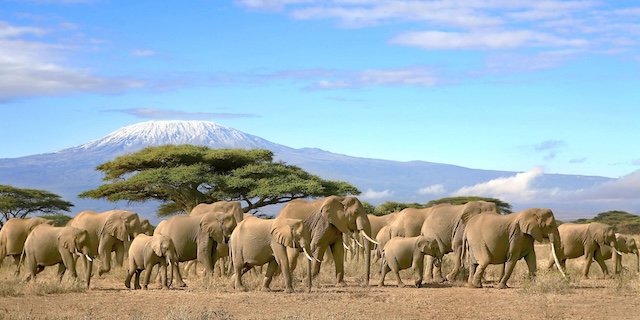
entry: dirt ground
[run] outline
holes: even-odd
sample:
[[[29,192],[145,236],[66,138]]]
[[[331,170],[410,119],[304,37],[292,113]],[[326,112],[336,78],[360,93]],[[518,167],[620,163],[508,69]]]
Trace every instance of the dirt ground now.
[[[247,274],[244,279],[248,292],[235,292],[229,279],[222,277],[204,278],[191,275],[186,280],[190,287],[159,290],[154,283],[147,291],[125,289],[123,284],[126,268],[118,268],[101,277],[94,276],[91,290],[84,290],[81,285],[68,281],[71,290],[55,280],[55,267],[48,268],[38,280],[29,283],[17,282],[4,263],[0,278],[0,286],[5,286],[0,293],[0,319],[535,319],[640,319],[637,308],[640,303],[640,281],[631,264],[623,274],[613,279],[603,279],[601,270],[594,263],[588,280],[579,279],[580,261],[567,263],[569,279],[563,279],[556,270],[540,270],[536,281],[530,281],[526,276],[526,265],[521,260],[509,283],[511,288],[502,290],[495,288],[494,275],[488,268],[487,281],[483,289],[468,288],[463,280],[450,283],[425,283],[423,288],[396,288],[393,275],[387,275],[385,287],[379,289],[377,272],[372,270],[372,279],[369,287],[362,286],[361,269],[347,269],[347,287],[337,287],[333,285],[332,265],[324,266],[321,275],[316,279],[311,293],[304,293],[302,283],[296,283],[297,293],[287,294],[282,291],[282,277],[275,278],[270,292],[259,291],[260,276]],[[412,278],[410,271],[404,271],[403,278]]]

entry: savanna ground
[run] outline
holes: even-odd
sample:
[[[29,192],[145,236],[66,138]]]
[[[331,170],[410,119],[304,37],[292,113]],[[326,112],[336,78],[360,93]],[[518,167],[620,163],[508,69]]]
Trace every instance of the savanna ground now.
[[[8,258],[0,270],[0,319],[531,319],[535,318],[556,319],[639,319],[638,308],[640,301],[640,279],[635,267],[635,255],[623,255],[624,272],[613,279],[602,279],[602,273],[596,263],[592,264],[589,280],[581,280],[579,276],[583,264],[582,259],[568,260],[568,278],[564,279],[556,269],[545,270],[549,249],[548,245],[537,245],[539,273],[535,281],[528,279],[524,261],[519,262],[509,282],[511,288],[500,290],[495,288],[498,268],[488,267],[484,289],[468,289],[464,280],[451,283],[425,283],[423,288],[397,288],[394,275],[388,273],[384,288],[378,288],[378,264],[372,264],[372,278],[370,287],[363,287],[363,268],[354,262],[347,262],[346,278],[348,285],[344,287],[334,287],[333,263],[325,263],[320,275],[315,279],[311,293],[304,293],[303,283],[295,282],[296,294],[283,293],[282,277],[276,277],[271,285],[273,292],[259,292],[261,276],[250,272],[242,278],[249,291],[237,292],[233,289],[231,279],[217,276],[207,278],[191,275],[184,278],[190,287],[159,290],[154,282],[147,291],[127,290],[123,285],[127,267],[117,267],[101,277],[94,275],[91,290],[85,290],[82,284],[68,279],[58,282],[55,275],[57,267],[49,267],[34,281],[25,283],[14,277]],[[414,276],[407,270],[401,274],[405,280]],[[299,281],[305,276],[299,267],[296,274]],[[445,258],[445,271],[450,269]],[[79,275],[84,272],[79,265]],[[24,269],[20,279],[25,276]]]

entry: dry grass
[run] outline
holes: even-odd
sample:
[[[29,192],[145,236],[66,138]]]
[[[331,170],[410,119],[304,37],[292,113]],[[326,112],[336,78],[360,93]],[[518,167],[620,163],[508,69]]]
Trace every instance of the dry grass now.
[[[82,280],[75,281],[67,276],[60,283],[56,277],[56,267],[49,267],[34,281],[26,283],[21,280],[27,275],[23,272],[17,280],[7,260],[0,269],[0,319],[243,319],[333,319],[382,318],[395,319],[418,318],[468,319],[511,318],[612,318],[635,319],[635,305],[640,303],[640,279],[631,255],[626,255],[623,260],[624,272],[611,279],[604,280],[597,264],[592,264],[589,280],[582,280],[579,276],[583,263],[582,259],[568,260],[567,265],[567,278],[563,278],[556,269],[545,270],[550,247],[541,245],[537,247],[539,273],[534,280],[528,279],[525,261],[519,261],[509,283],[512,289],[500,290],[495,288],[500,269],[491,265],[487,270],[484,290],[467,288],[465,280],[449,283],[426,283],[423,288],[396,288],[394,275],[388,274],[385,288],[377,288],[379,263],[372,264],[371,281],[370,286],[364,286],[363,263],[347,262],[345,274],[348,287],[335,287],[335,272],[332,261],[323,265],[320,275],[313,280],[313,288],[310,294],[304,293],[306,272],[302,259],[294,274],[294,294],[285,294],[282,276],[275,277],[271,285],[273,292],[260,291],[264,275],[251,271],[242,278],[248,292],[235,291],[231,278],[217,275],[210,277],[190,274],[184,277],[188,287],[160,291],[154,282],[147,291],[129,290],[123,286],[127,267],[115,267],[107,274],[100,277],[93,275],[91,289],[86,291]],[[400,275],[407,280],[414,277],[411,270],[403,270]],[[451,262],[444,259],[444,272],[450,270]],[[84,272],[80,264],[78,273],[81,279]]]

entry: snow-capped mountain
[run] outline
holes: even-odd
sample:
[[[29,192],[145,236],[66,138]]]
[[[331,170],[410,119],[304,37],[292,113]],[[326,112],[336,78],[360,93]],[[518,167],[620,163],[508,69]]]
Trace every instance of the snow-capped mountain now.
[[[50,153],[10,159],[0,159],[0,183],[23,188],[45,189],[58,194],[75,204],[73,214],[86,209],[103,210],[126,206],[126,203],[112,203],[101,200],[78,199],[77,194],[95,188],[103,183],[101,172],[96,171],[95,167],[120,155],[137,151],[145,147],[169,144],[187,144],[202,145],[214,148],[261,148],[273,151],[276,159],[298,166],[325,179],[341,180],[352,183],[364,193],[360,197],[374,204],[390,201],[424,203],[430,200],[448,196],[447,192],[484,183],[488,181],[516,176],[516,172],[471,169],[452,165],[419,161],[403,162],[353,157],[311,148],[294,149],[227,127],[212,122],[200,121],[149,121],[121,128],[101,138],[76,147],[69,148]],[[547,190],[584,190],[613,180],[603,177],[542,174],[534,181],[535,187]],[[134,209],[143,216],[155,220],[156,203],[135,204]],[[561,205],[542,198],[538,206],[551,207]],[[515,209],[522,209],[523,204],[511,202]]]

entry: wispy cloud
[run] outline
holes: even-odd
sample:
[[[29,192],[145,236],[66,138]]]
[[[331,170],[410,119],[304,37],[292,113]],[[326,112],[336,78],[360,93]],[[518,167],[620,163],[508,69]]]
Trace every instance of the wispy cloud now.
[[[65,65],[65,61],[72,48],[61,44],[52,44],[38,39],[56,30],[19,26],[0,21],[0,73],[0,101],[6,101],[24,97],[48,95],[61,95],[82,92],[114,93],[133,88],[139,88],[147,85],[142,80],[130,78],[104,77],[95,74],[90,71]]]
[[[393,196],[394,192],[390,190],[376,191],[374,190],[369,188],[360,196],[364,199],[380,199],[387,198]]]
[[[418,194],[423,195],[431,194],[435,195],[442,194],[446,192],[446,190],[442,184],[436,184],[426,187],[422,188],[418,190]]]
[[[223,113],[201,112],[188,112],[177,110],[150,108],[132,108],[130,109],[119,109],[105,110],[105,112],[111,112],[122,113],[134,116],[138,118],[147,119],[170,119],[191,120],[214,119],[250,118],[257,117],[257,115],[237,113]]]
[[[341,89],[354,89],[379,86],[406,86],[429,87],[436,85],[438,81],[433,71],[428,68],[420,66],[401,68],[389,69],[375,69],[347,72],[335,72],[326,74],[324,78],[313,80],[315,81],[304,88],[314,90]]]
[[[568,145],[562,140],[547,140],[539,143],[533,146],[533,148],[536,152],[543,153],[545,160],[549,160],[554,159],[559,151]]]
[[[529,202],[538,198],[541,191],[532,188],[533,181],[543,175],[544,171],[542,167],[536,167],[526,172],[519,173],[514,176],[499,178],[471,186],[464,187],[452,193],[453,196],[480,196],[497,198],[512,202]]]
[[[147,49],[137,49],[132,52],[133,57],[134,56],[139,57],[146,57],[153,56],[157,54],[155,51]]]

